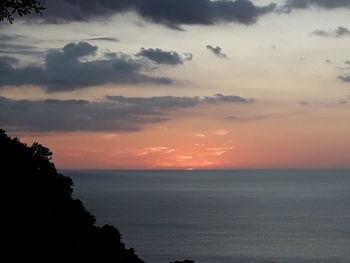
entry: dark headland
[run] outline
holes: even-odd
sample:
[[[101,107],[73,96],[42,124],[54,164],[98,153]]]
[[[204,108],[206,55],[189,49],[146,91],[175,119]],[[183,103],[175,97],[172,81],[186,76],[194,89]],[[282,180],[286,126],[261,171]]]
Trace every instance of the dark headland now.
[[[57,172],[55,166],[51,161],[52,154],[49,149],[37,143],[30,146],[20,142],[17,138],[12,138],[6,135],[5,131],[0,130],[0,167],[1,171],[0,198],[1,211],[0,224],[0,239],[1,243],[0,256],[0,263],[13,262],[94,262],[143,263],[145,262],[136,255],[134,248],[126,248],[121,239],[121,234],[115,226],[105,225],[101,227],[95,225],[95,217],[87,211],[81,201],[72,197],[73,187],[72,179]],[[182,261],[175,261],[172,263],[193,263],[192,259]]]

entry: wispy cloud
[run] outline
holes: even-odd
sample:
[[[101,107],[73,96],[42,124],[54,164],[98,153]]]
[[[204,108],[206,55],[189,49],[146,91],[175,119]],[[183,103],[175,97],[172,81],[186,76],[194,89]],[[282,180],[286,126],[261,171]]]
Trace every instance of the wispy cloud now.
[[[180,162],[188,161],[189,160],[193,158],[193,156],[187,155],[178,155],[177,157],[177,161]]]
[[[209,154],[212,155],[220,156],[227,152],[228,151],[234,149],[234,147],[219,147],[217,148],[207,148],[207,151],[209,151]]]
[[[207,138],[208,136],[202,133],[195,133],[194,136],[202,138]]]
[[[229,130],[223,129],[216,129],[218,130],[214,130],[211,132],[215,135],[220,136],[225,136],[229,134],[230,132]]]
[[[229,58],[222,52],[222,48],[218,46],[214,47],[210,45],[207,45],[206,48],[216,56],[220,58]]]
[[[136,155],[139,156],[143,156],[148,155],[152,153],[163,154],[168,154],[172,153],[176,151],[175,149],[164,146],[158,146],[154,147],[150,147],[144,148],[141,150],[136,152]]]
[[[119,39],[112,37],[94,37],[92,38],[88,38],[84,40],[87,41],[99,41],[114,42],[119,42]]]
[[[213,164],[216,163],[211,161],[205,160],[204,160],[203,163],[204,166],[208,166]]]
[[[349,37],[350,35],[350,31],[348,28],[339,26],[339,27],[334,30],[327,30],[329,31],[323,30],[316,30],[310,33],[310,35],[312,35],[324,37],[337,37],[337,38],[341,37],[345,37],[345,36]]]

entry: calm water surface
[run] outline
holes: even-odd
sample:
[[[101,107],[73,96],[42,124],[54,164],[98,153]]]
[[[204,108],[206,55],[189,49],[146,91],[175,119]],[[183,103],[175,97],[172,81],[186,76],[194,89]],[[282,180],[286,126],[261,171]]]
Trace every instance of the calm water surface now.
[[[148,263],[166,263],[171,260],[189,258],[199,263],[269,263],[275,262],[286,263],[350,263],[350,171],[285,171],[61,171],[74,179],[74,196],[81,199],[87,208],[96,216],[98,224],[113,224],[119,228],[128,247],[134,247],[138,255]]]

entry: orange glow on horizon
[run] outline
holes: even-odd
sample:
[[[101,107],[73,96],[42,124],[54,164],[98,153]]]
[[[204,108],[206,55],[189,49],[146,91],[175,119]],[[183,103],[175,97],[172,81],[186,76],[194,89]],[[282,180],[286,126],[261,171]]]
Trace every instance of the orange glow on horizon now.
[[[317,169],[350,168],[350,141],[344,140],[350,131],[350,123],[342,122],[345,116],[339,116],[337,110],[333,113],[325,111],[285,115],[258,120],[248,121],[228,121],[216,114],[223,114],[216,108],[217,112],[205,111],[204,115],[197,115],[195,119],[190,115],[183,114],[176,118],[161,125],[149,126],[138,132],[130,133],[106,132],[77,132],[45,134],[22,137],[22,141],[29,143],[36,141],[48,147],[54,152],[53,161],[59,169],[266,169],[313,168]],[[319,114],[328,119],[326,126],[323,121],[309,121],[316,119]]]

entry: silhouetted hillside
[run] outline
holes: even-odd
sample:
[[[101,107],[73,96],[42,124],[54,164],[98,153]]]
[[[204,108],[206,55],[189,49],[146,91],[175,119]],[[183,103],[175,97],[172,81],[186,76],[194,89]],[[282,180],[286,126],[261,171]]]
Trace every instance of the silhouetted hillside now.
[[[95,226],[95,218],[84,207],[80,200],[72,198],[72,188],[73,184],[71,179],[58,173],[54,165],[50,160],[52,153],[46,148],[39,144],[35,143],[30,147],[22,143],[18,139],[7,136],[4,131],[0,129],[0,205],[1,209],[0,224],[0,240],[2,245],[0,249],[0,262],[37,262],[105,262],[144,263],[134,252],[133,248],[127,250],[121,240],[121,235],[115,227],[108,225],[101,227]]]

